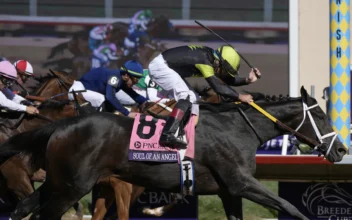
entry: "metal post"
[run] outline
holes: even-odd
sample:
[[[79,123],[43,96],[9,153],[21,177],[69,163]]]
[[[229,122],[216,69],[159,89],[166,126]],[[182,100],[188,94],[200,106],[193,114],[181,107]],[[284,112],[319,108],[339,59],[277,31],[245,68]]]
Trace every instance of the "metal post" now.
[[[191,0],[182,0],[182,19],[187,20],[191,19],[190,18],[190,10]]]
[[[105,6],[104,4],[105,8],[105,17],[108,18],[112,18],[113,16],[113,0],[105,0]]]
[[[311,92],[310,96],[314,98],[315,98],[315,86],[313,85],[311,85]]]
[[[289,3],[289,94],[291,97],[295,97],[299,96],[299,14],[298,10],[299,10],[298,0],[290,0]]]
[[[272,22],[273,12],[273,0],[264,0],[264,21],[267,22]]]
[[[37,0],[29,0],[29,15],[32,16],[37,16]]]
[[[350,0],[330,0],[330,70],[329,111],[330,119],[333,128],[337,133],[340,140],[349,150],[349,154],[352,154],[350,143],[350,126],[351,122],[350,115],[350,95],[351,90],[350,85]]]

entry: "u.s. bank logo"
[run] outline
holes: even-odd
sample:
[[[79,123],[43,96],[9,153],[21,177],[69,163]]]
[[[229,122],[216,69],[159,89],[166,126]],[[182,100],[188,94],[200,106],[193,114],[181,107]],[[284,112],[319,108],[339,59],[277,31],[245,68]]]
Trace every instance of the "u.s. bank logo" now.
[[[302,201],[303,205],[307,208],[307,210],[311,215],[317,217],[315,218],[334,220],[340,219],[347,220],[352,220],[352,195],[345,190],[339,187],[337,183],[318,183],[309,186],[303,194],[302,197]]]

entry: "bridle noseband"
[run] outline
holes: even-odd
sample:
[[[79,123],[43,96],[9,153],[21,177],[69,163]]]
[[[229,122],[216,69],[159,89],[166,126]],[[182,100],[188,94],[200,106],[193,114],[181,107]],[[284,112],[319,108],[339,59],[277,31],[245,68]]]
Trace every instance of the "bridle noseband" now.
[[[310,112],[310,110],[316,107],[318,107],[318,104],[313,105],[309,107],[308,108],[307,104],[302,101],[303,107],[303,117],[302,121],[298,127],[294,130],[297,131],[298,133],[298,131],[302,126],[306,118],[306,115],[308,115],[308,117],[311,123],[317,137],[318,137],[320,144],[314,147],[314,150],[318,151],[320,157],[320,154],[323,154],[325,158],[326,157],[328,156],[330,152],[334,142],[336,140],[337,134],[335,131],[329,133],[322,136]],[[330,137],[332,137],[332,139],[328,147],[327,146],[325,142],[323,140]],[[325,155],[324,153],[325,151]]]

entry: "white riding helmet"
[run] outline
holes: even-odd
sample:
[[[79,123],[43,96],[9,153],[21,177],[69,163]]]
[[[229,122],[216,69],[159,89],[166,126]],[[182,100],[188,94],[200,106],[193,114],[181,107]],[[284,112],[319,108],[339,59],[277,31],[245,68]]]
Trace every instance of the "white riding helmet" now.
[[[25,60],[19,60],[17,61],[13,64],[18,72],[18,73],[23,74],[30,76],[34,76],[33,69],[32,65],[27,61]]]

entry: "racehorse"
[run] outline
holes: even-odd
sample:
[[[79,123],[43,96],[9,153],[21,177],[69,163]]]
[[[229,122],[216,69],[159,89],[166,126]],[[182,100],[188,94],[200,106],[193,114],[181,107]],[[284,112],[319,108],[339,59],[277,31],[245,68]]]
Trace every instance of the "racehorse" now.
[[[33,210],[32,219],[58,219],[69,208],[83,196],[91,190],[95,183],[108,176],[114,175],[121,180],[145,187],[164,191],[179,192],[180,186],[180,166],[176,163],[151,163],[128,161],[129,139],[134,121],[130,118],[118,116],[107,113],[100,113],[64,119],[43,127],[38,130],[23,133],[9,139],[0,149],[0,157],[2,161],[10,156],[29,148],[26,145],[37,139],[48,139],[46,158],[47,179],[44,184],[27,198],[21,201],[12,218],[16,220],[26,216]],[[200,104],[200,116],[195,139],[196,145],[194,163],[195,171],[194,175],[195,179],[194,193],[198,195],[218,194],[222,200],[228,219],[237,219],[233,202],[233,198],[240,196],[271,208],[289,213],[293,217],[306,220],[308,219],[291,204],[268,190],[254,177],[256,166],[255,158],[257,147],[263,143],[275,137],[289,133],[269,119],[263,114],[247,105],[228,103],[226,104]],[[321,153],[330,162],[340,162],[347,151],[343,144],[337,139],[327,117],[318,105],[315,99],[309,96],[306,90],[302,86],[301,91],[301,97],[283,99],[271,102],[266,101],[263,94],[252,94],[258,105],[271,114],[287,126],[293,128],[299,128],[300,135],[295,134],[299,141],[307,144]],[[21,149],[11,149],[11,144],[22,145]],[[242,116],[240,108],[247,117]]]
[[[62,43],[52,48],[50,53],[47,59],[52,59],[59,53],[63,53],[64,50],[67,49],[76,57],[80,56],[91,55],[91,52],[88,45],[89,31],[91,30],[84,30],[75,33],[70,41]],[[153,37],[158,37],[163,34],[170,32],[175,34],[174,28],[168,18],[164,16],[158,16],[160,17],[153,18],[151,22],[147,25],[147,34]],[[121,22],[116,22],[112,24],[113,29],[111,33],[110,41],[118,46],[123,44],[124,39],[128,36],[128,24]]]
[[[62,118],[72,117],[72,116],[76,115],[76,111],[75,104],[66,100],[61,102],[53,100],[49,100],[45,101],[45,98],[50,98],[51,95],[56,94],[54,83],[56,83],[58,89],[62,89],[62,87],[66,86],[68,78],[62,74],[52,72],[57,75],[48,80],[37,90],[36,95],[30,97],[39,98],[43,103],[39,105],[40,115],[28,115],[25,113],[12,112],[2,113],[2,117],[6,118],[5,121],[0,127],[0,143],[6,142],[4,141],[13,135],[37,128],[43,125]],[[23,199],[34,191],[33,181],[42,182],[45,178],[45,174],[42,170],[44,162],[43,160],[32,160],[31,155],[20,154],[12,157],[4,164],[0,168],[1,176],[5,182],[2,183],[2,187],[4,187],[4,191],[9,190],[15,194],[18,199]]]
[[[148,42],[143,42],[138,48],[137,54],[121,55],[118,60],[109,62],[108,68],[113,69],[120,68],[123,64],[129,60],[134,59],[141,63],[142,67],[146,69],[150,61],[160,53],[166,50],[165,45],[152,41]],[[90,71],[92,66],[92,61],[91,56],[82,56],[78,57],[74,57],[72,61],[72,68],[71,75],[77,79],[81,77],[86,73]],[[61,68],[63,67],[58,67]]]
[[[62,71],[58,71],[52,70],[50,68],[50,73],[46,76],[37,80],[41,83],[35,88],[37,88],[34,96],[38,96],[44,98],[63,101],[64,100],[68,100],[68,92],[73,83],[75,78],[70,74],[66,72]],[[26,97],[30,99],[36,97],[30,97]],[[41,100],[36,100],[39,101]]]

